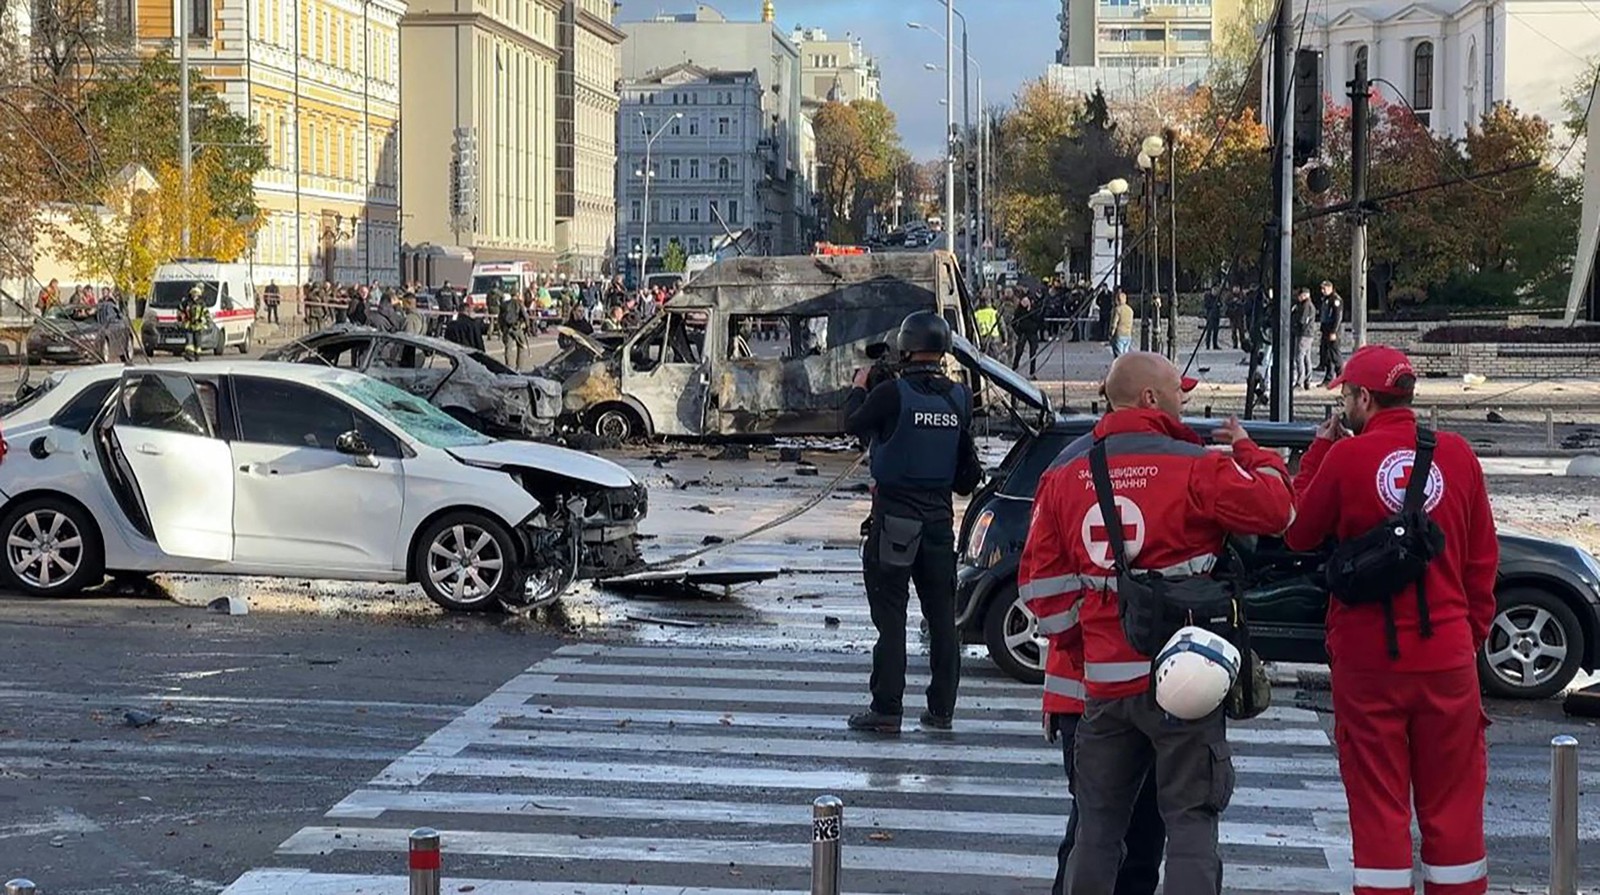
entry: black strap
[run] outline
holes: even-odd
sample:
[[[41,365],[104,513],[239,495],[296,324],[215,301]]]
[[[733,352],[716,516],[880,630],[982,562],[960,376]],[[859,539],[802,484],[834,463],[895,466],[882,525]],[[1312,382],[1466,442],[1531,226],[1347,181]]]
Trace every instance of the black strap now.
[[[1097,438],[1091,449],[1089,458],[1094,486],[1114,559],[1116,570],[1119,574],[1128,574],[1130,567],[1127,559],[1121,519],[1115,505],[1109,470],[1107,450],[1103,438]]]
[[[1432,470],[1434,452],[1436,445],[1436,433],[1419,425],[1417,429],[1417,445],[1411,474],[1404,500],[1404,507],[1408,514],[1420,513],[1425,515],[1426,485]],[[1424,639],[1432,638],[1433,632],[1429,610],[1425,595],[1426,571],[1418,580],[1415,587],[1419,622],[1419,636]]]

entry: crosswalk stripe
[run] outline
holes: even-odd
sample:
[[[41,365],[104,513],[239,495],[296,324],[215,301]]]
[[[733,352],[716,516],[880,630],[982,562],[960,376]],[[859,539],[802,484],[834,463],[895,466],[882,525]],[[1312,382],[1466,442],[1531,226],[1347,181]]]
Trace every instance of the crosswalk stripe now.
[[[847,730],[845,714],[802,714],[700,711],[687,709],[605,708],[590,706],[556,706],[540,703],[529,703],[504,711],[505,719],[535,719],[589,722],[716,726],[720,728],[765,728],[807,730],[818,732],[842,732]],[[1235,724],[1228,727],[1229,741],[1240,744],[1326,747],[1330,741],[1321,729],[1248,726]],[[961,715],[956,722],[959,733],[979,734],[1015,734],[1043,740],[1038,720],[1021,721],[994,720],[985,718],[971,719]],[[1312,759],[1308,765],[1297,760],[1291,769],[1317,775],[1337,775],[1335,762]],[[914,718],[908,717],[899,741],[916,736],[945,736],[949,735],[919,731]]]
[[[694,864],[809,868],[812,849],[801,835],[794,843],[625,837],[585,837],[563,834],[440,830],[441,844],[448,843],[449,852],[461,855],[583,861],[658,861]],[[875,844],[868,846],[854,844],[840,851],[844,870],[905,874],[958,875],[1016,879],[1048,879],[1056,870],[1054,854],[1017,854],[988,851],[910,848]],[[352,827],[307,827],[294,834],[279,849],[284,855],[327,854],[340,851],[403,852],[409,831],[403,829]],[[1277,891],[1340,892],[1344,884],[1333,871],[1309,867],[1224,865],[1224,876],[1230,889],[1259,887],[1249,884],[1265,876],[1275,881]]]
[[[821,792],[923,793],[956,796],[985,796],[1007,798],[1045,798],[1037,775],[1032,782],[1010,778],[949,776],[920,773],[889,774],[848,769],[806,770],[783,768],[672,765],[461,757],[416,756],[399,759],[371,782],[379,786],[415,785],[436,776],[505,779],[523,779],[653,784],[665,787],[713,786],[736,789],[784,789]],[[1293,788],[1242,787],[1235,792],[1232,804],[1288,809],[1332,811],[1345,809],[1342,792]],[[1037,774],[1050,774],[1055,769],[1041,765]]]
[[[354,791],[326,814],[331,818],[377,819],[387,812],[430,812],[523,817],[590,818],[799,827],[809,823],[812,809],[803,803],[768,804],[667,799],[633,799],[559,796],[542,793],[508,793],[366,790]],[[1069,800],[1062,791],[1059,814],[936,811],[848,806],[846,818],[848,828],[971,834],[986,834],[1060,842]],[[1222,821],[1221,841],[1226,845],[1335,848],[1348,846],[1348,833],[1323,832],[1312,827]]]
[[[223,895],[410,895],[409,880],[404,876],[386,876],[314,873],[306,870],[253,870],[223,891]],[[744,889],[591,883],[518,881],[514,880],[468,879],[447,875],[449,886],[446,891],[470,891],[477,895],[752,895],[752,890]],[[761,895],[808,895],[798,891],[772,891]]]

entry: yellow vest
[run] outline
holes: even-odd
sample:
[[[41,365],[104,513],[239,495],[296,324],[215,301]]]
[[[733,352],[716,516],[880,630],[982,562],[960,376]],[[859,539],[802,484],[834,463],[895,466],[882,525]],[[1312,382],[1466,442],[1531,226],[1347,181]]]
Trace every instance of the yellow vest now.
[[[988,338],[998,335],[999,329],[999,313],[994,307],[983,307],[974,312],[978,333],[981,338]]]

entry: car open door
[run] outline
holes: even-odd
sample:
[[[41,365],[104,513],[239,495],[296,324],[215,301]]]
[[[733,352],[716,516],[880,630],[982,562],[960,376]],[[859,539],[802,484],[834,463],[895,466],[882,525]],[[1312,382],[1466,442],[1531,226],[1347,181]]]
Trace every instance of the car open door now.
[[[133,372],[124,376],[106,435],[112,462],[120,469],[115,484],[133,491],[129,496],[141,506],[156,542],[170,556],[225,561],[233,558],[233,474],[230,446],[217,436],[216,385],[179,374],[162,372]]]

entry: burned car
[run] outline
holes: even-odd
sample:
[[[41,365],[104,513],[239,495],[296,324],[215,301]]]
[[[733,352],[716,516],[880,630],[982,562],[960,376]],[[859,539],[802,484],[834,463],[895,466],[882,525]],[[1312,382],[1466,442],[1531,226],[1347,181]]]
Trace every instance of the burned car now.
[[[732,258],[718,262],[697,275],[654,316],[616,346],[566,330],[561,333],[574,343],[540,371],[564,382],[563,420],[572,426],[618,440],[636,436],[731,437],[759,435],[842,435],[841,412],[855,369],[873,364],[868,348],[892,339],[905,315],[929,309],[943,314],[960,336],[973,332],[969,303],[953,256],[943,252],[924,253]],[[952,361],[952,375],[971,381],[972,377]]]
[[[552,434],[561,406],[561,386],[553,380],[518,373],[486,353],[435,338],[402,333],[387,333],[361,326],[341,325],[318,331],[265,354],[262,360],[319,364],[362,372],[427,400],[472,429],[493,437],[542,438]]]
[[[98,322],[96,306],[87,304],[52,306],[28,331],[26,346],[29,362],[35,364],[44,362],[65,363],[100,363],[104,342],[104,327]]]

